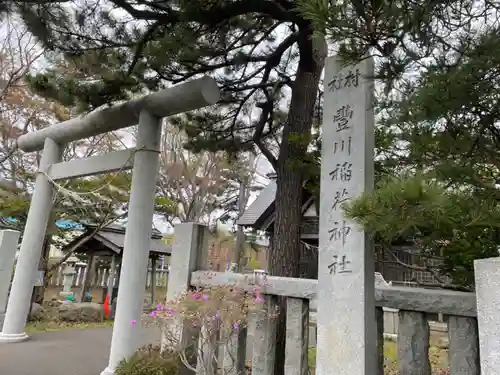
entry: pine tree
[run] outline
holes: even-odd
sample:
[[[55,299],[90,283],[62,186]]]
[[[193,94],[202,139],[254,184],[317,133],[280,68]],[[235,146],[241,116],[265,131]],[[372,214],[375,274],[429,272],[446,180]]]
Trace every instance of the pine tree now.
[[[325,9],[322,1],[304,1],[300,3],[302,11],[322,30],[326,28],[332,37],[343,41],[339,51],[350,61],[357,61],[368,52],[375,54],[377,63],[376,79],[386,90],[377,97],[377,137],[378,185],[375,191],[345,206],[348,215],[357,220],[390,252],[393,244],[402,240],[411,241],[423,256],[423,264],[407,266],[417,269],[434,271],[439,279],[451,278],[451,283],[442,281],[445,287],[474,288],[473,259],[498,256],[500,240],[499,193],[498,185],[500,169],[498,147],[500,141],[499,120],[500,59],[497,52],[500,46],[497,10],[500,2],[494,1],[481,3],[466,1],[438,2],[434,1],[412,2],[408,1],[374,2],[364,7],[357,1],[342,3],[335,9]],[[351,21],[337,23],[339,12]],[[431,264],[434,258],[443,262],[436,268]]]

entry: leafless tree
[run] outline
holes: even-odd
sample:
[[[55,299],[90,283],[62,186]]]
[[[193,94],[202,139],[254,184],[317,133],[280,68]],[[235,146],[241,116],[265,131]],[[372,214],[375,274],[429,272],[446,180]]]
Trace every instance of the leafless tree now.
[[[185,222],[192,221],[211,225],[219,219],[224,218],[231,212],[236,212],[239,195],[239,181],[244,178],[252,178],[255,173],[254,164],[246,165],[245,161],[231,161],[225,153],[204,151],[197,153],[186,150],[183,146],[187,139],[186,134],[177,127],[167,124],[164,128],[162,141],[160,175],[158,187],[159,191],[169,206],[162,210],[167,221],[172,224],[176,221]]]

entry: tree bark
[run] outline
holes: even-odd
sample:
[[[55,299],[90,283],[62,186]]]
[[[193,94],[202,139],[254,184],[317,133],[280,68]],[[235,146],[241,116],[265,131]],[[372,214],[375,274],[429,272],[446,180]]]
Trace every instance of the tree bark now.
[[[275,209],[274,238],[270,256],[270,271],[271,275],[287,277],[300,277],[301,246],[300,238],[302,215],[303,175],[301,171],[291,167],[289,160],[301,160],[307,149],[307,142],[290,141],[291,137],[305,139],[310,136],[314,111],[320,78],[324,65],[327,49],[324,37],[313,37],[310,25],[302,25],[300,29],[301,35],[299,46],[300,55],[298,68],[292,91],[292,96],[288,114],[287,123],[284,129],[277,166],[277,189],[275,203]],[[286,321],[286,302],[283,297],[279,303],[279,307],[275,369],[275,375],[284,375],[284,356]]]

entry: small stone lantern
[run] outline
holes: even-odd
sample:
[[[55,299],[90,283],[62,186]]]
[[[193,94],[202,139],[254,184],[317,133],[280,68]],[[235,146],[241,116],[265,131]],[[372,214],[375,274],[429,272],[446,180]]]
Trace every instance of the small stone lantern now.
[[[266,282],[267,274],[268,274],[265,270],[261,269],[254,269],[253,272],[254,284],[260,286],[264,286]]]
[[[73,296],[72,288],[73,284],[74,276],[77,273],[75,267],[76,263],[80,260],[74,256],[69,257],[64,264],[63,277],[63,291],[58,295],[64,300],[71,296],[72,298]]]

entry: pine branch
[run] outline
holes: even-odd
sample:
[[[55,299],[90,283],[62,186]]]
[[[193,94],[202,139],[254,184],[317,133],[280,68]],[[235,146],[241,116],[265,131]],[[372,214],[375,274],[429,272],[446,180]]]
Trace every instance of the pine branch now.
[[[274,105],[274,101],[268,101],[263,104],[261,109],[262,111],[258,121],[256,125],[255,130],[253,137],[253,141],[275,170],[277,169],[277,159],[271,152],[263,143],[262,136],[265,126],[268,122],[270,118]]]
[[[143,52],[144,48],[146,44],[150,40],[161,24],[160,21],[157,21],[150,26],[147,31],[142,38],[137,44],[136,50],[134,56],[126,74],[127,76],[131,75],[133,71]]]
[[[411,282],[415,282],[418,286],[426,288],[435,288],[437,287],[442,289],[458,291],[465,292],[473,292],[474,290],[475,289],[466,286],[462,286],[454,284],[444,283],[440,283],[438,282],[437,284],[433,283],[427,283],[421,282],[414,278]]]
[[[202,8],[197,11],[185,12],[175,11],[172,7],[164,8],[164,12],[153,11],[135,8],[126,0],[111,0],[111,2],[117,6],[122,8],[132,16],[137,19],[146,20],[157,20],[172,25],[182,22],[197,22],[209,26],[214,26],[231,18],[251,13],[260,14],[264,14],[281,21],[296,21],[298,17],[295,12],[286,9],[276,2],[264,0],[243,0],[226,3],[222,6],[217,4],[208,8]]]
[[[471,288],[445,282],[438,273],[438,271],[427,265],[423,266],[411,265],[407,263],[402,261],[391,249],[385,248],[394,260],[395,263],[404,267],[412,270],[431,273],[431,274],[438,283],[424,283],[415,278],[412,279],[412,281],[423,287],[438,287],[444,289],[454,290],[459,291],[471,292],[473,290]]]
[[[191,71],[182,74],[182,78],[170,79],[169,80],[176,84],[200,74],[211,72],[224,68],[240,65],[254,63],[265,62],[266,64],[259,71],[243,80],[247,82],[257,74],[262,71],[264,71],[264,77],[259,84],[250,84],[239,87],[235,87],[234,82],[232,82],[231,87],[226,86],[224,89],[232,91],[245,91],[254,88],[264,88],[270,86],[267,82],[272,69],[278,66],[284,53],[296,43],[299,41],[299,33],[292,33],[276,47],[272,53],[268,54],[254,56],[251,51],[248,53],[240,53],[235,58],[226,60],[220,63],[207,65],[200,67],[191,67]],[[253,45],[258,46],[258,41]]]
[[[124,10],[128,13],[133,17],[137,19],[144,20],[153,20],[157,19],[166,22],[178,22],[177,14],[171,17],[162,13],[147,10],[143,10],[133,7],[128,0],[112,0],[111,2]]]
[[[425,271],[427,270],[426,267],[419,266],[415,265],[411,265],[407,263],[402,261],[393,251],[388,248],[385,248],[385,249],[393,259],[393,261],[397,264],[409,269],[417,271]]]

